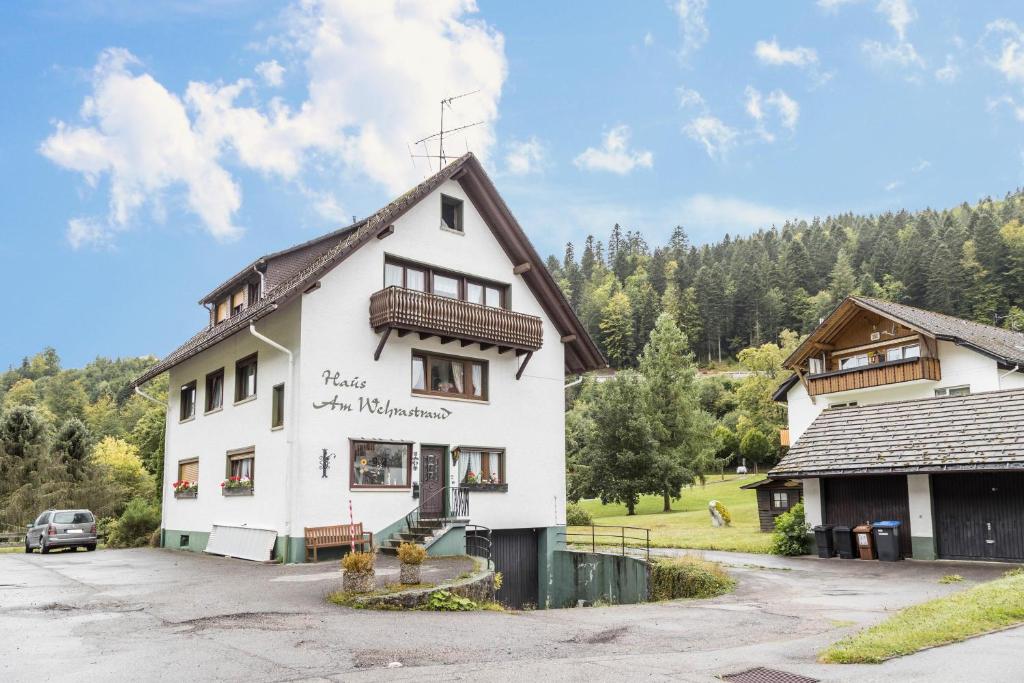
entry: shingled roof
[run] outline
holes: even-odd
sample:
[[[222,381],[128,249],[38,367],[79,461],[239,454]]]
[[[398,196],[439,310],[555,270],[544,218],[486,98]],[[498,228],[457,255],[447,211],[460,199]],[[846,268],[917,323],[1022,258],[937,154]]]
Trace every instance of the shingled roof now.
[[[285,267],[278,269],[279,277],[267,277],[266,290],[258,302],[224,321],[199,332],[133,381],[130,388],[139,386],[263,318],[311,286],[327,272],[387,227],[448,180],[460,180],[471,200],[480,204],[481,213],[511,258],[530,263],[532,267],[522,275],[562,335],[572,339],[565,344],[567,366],[576,372],[605,367],[605,359],[583,326],[474,155],[467,153],[362,221],[307,242],[258,259],[216,289],[204,301],[232,283],[258,263],[287,255]]]
[[[774,478],[790,478],[850,474],[919,473],[965,470],[1024,470],[1024,389],[1012,389],[955,397],[937,397],[844,408],[830,408],[819,414],[786,455],[768,474]]]

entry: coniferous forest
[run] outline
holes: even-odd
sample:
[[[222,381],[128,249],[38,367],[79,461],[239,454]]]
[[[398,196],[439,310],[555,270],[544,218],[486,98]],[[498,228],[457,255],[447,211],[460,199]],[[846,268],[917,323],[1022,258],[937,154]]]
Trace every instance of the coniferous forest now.
[[[852,293],[894,301],[977,321],[1024,330],[1024,317],[1018,307],[1024,296],[1024,193],[1019,189],[1000,200],[989,199],[944,210],[903,211],[864,216],[851,213],[786,223],[744,237],[728,235],[714,244],[693,245],[683,227],[676,227],[666,245],[652,246],[642,235],[616,224],[605,240],[589,235],[583,244],[568,243],[563,258],[549,256],[547,264],[588,329],[614,368],[634,366],[660,312],[670,312],[688,338],[690,348],[702,365],[734,357],[744,348],[776,340],[783,329],[805,334],[843,298]]]

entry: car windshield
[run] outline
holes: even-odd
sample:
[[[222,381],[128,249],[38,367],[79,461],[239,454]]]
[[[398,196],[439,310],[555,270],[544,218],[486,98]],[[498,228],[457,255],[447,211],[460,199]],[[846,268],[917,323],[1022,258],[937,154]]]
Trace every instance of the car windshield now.
[[[74,524],[89,523],[93,522],[93,517],[91,513],[87,512],[59,512],[54,515],[53,522],[57,524]]]

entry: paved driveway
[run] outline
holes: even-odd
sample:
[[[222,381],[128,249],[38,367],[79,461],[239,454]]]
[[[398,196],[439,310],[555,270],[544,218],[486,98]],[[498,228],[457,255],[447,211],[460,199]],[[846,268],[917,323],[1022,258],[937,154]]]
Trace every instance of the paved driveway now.
[[[712,600],[598,608],[502,613],[377,612],[345,609],[323,603],[323,596],[339,587],[336,565],[269,566],[168,550],[141,549],[40,555],[0,554],[0,681],[84,680],[423,680],[627,680],[635,679],[715,681],[717,676],[757,666],[769,666],[826,680],[899,681],[1021,680],[1019,653],[1024,650],[1024,631],[1014,630],[875,666],[824,666],[814,663],[816,652],[860,625],[883,619],[888,611],[964,587],[937,584],[942,574],[959,573],[972,582],[995,578],[1008,568],[998,565],[908,562],[892,564],[796,559],[709,552],[704,556],[726,562],[740,584],[735,594]]]

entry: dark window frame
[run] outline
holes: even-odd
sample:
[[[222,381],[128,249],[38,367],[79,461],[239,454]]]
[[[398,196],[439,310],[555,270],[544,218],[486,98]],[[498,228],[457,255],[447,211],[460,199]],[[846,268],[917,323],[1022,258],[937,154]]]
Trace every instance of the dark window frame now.
[[[273,386],[272,390],[271,423],[271,429],[279,429],[284,427],[285,421],[285,383],[280,383]]]
[[[440,193],[441,207],[441,219],[440,224],[442,229],[461,234],[465,234],[464,225],[464,201],[460,199]],[[454,226],[448,224],[445,218],[445,210],[450,207],[454,213]]]
[[[234,402],[237,403],[254,399],[258,393],[258,353],[253,353],[236,361],[235,366],[235,397]],[[254,373],[253,390],[251,394],[242,395],[243,385],[243,377],[241,370],[251,365],[254,367],[253,375]]]
[[[413,349],[410,356],[410,386],[413,394],[420,395],[485,402],[489,400],[489,360],[441,353],[417,349]],[[444,392],[431,390],[431,358],[453,362],[463,362],[463,393]],[[413,363],[416,358],[422,359],[424,366],[424,389],[417,389],[412,386],[412,369]],[[469,392],[470,384],[467,379],[472,377],[472,364],[478,364],[482,366],[481,377],[481,396],[476,396]]]
[[[349,489],[367,489],[410,490],[412,486],[412,476],[413,442],[366,439],[350,439],[349,462]],[[402,485],[372,484],[356,484],[355,463],[356,449],[359,444],[387,445],[392,446],[405,446],[407,450],[405,472],[406,484]]]
[[[479,452],[486,455],[496,452],[499,456],[499,478],[497,482],[493,482],[489,481],[490,469],[489,459],[481,458],[481,471],[476,473],[478,479],[482,479],[485,470],[487,470],[488,477],[488,481],[479,481],[474,484],[470,484],[461,479],[457,482],[458,487],[464,486],[468,487],[492,485],[507,485],[508,483],[506,474],[507,468],[506,460],[508,451],[504,448],[460,445],[458,448],[460,461],[465,456],[467,452]]]
[[[386,270],[389,265],[402,268],[402,288],[408,288],[408,270],[415,270],[424,273],[424,290],[413,290],[434,294],[434,276],[439,276],[455,279],[458,284],[458,300],[482,306],[506,309],[510,309],[510,288],[509,284],[496,281],[466,273],[435,267],[431,265],[386,255],[384,262],[384,271],[381,279],[385,287],[394,285],[387,285],[387,277]],[[499,295],[499,306],[489,306],[485,303],[481,303],[468,301],[468,284],[473,284],[481,286],[486,303],[486,292],[488,288],[497,290]]]
[[[222,409],[224,400],[224,391],[225,367],[219,369],[207,374],[205,378],[204,409],[204,413],[210,413]],[[221,382],[220,402],[216,405],[212,405],[211,402],[212,393],[211,388],[211,381],[219,377]]]
[[[255,483],[255,445],[243,448],[228,450],[226,453],[226,460],[225,479],[232,477],[232,462],[251,459],[253,464],[250,467],[250,479],[253,483],[253,488]]]
[[[182,385],[179,391],[179,421],[186,421],[196,418],[197,398],[197,380],[193,380]],[[188,411],[186,411],[186,397],[190,394],[191,398],[188,407]]]

